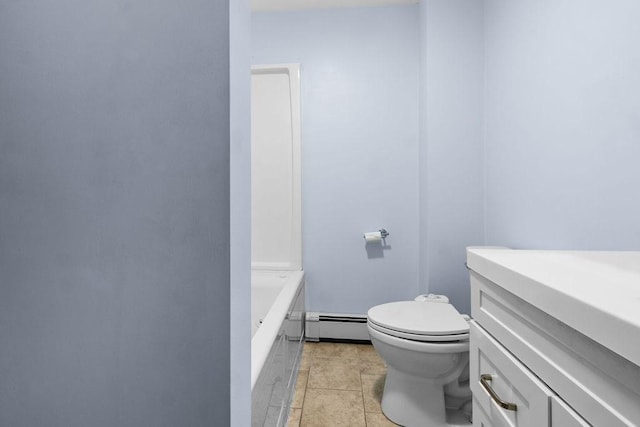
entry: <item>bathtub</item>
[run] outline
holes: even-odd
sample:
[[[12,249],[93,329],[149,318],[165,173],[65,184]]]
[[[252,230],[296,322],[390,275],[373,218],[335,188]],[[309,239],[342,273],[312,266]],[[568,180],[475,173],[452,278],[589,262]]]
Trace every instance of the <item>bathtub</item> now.
[[[275,271],[253,270],[251,283],[252,291],[251,303],[252,307],[251,377],[252,385],[252,426],[283,426],[287,419],[290,403],[295,385],[304,336],[305,305],[304,300],[304,271]]]

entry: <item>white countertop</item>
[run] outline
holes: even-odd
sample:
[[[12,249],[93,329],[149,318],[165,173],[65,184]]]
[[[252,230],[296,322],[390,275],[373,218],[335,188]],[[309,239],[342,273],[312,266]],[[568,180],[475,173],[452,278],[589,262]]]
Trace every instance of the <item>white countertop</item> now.
[[[467,253],[467,264],[469,268],[505,289],[639,366],[640,362],[640,252],[544,251],[483,248],[468,248]]]

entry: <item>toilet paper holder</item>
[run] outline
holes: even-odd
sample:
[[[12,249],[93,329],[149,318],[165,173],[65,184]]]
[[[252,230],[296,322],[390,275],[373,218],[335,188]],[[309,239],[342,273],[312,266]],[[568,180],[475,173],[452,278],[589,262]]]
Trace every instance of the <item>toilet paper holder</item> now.
[[[365,240],[369,243],[379,241],[385,239],[390,235],[386,229],[381,229],[377,231],[379,232],[365,232],[364,235]]]

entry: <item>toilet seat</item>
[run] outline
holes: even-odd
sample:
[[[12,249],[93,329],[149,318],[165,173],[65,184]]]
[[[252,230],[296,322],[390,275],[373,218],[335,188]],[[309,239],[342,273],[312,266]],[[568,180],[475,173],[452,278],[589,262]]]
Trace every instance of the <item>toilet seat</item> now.
[[[398,337],[415,341],[432,342],[441,342],[467,340],[469,331],[468,323],[451,304],[425,301],[402,301],[379,305],[372,308],[368,311],[368,321],[371,327],[379,332]]]
[[[437,335],[415,334],[407,333],[383,327],[374,323],[375,322],[368,321],[368,325],[373,329],[381,333],[391,336],[408,340],[422,342],[443,342],[466,341],[470,338],[468,333],[444,335]]]

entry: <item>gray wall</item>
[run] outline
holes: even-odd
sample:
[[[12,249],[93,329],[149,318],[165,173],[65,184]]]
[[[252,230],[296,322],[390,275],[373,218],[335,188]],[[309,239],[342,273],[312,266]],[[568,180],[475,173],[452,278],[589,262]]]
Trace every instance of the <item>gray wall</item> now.
[[[207,426],[229,424],[229,14],[227,2],[81,1],[62,0],[54,2],[3,2],[0,6],[0,239],[0,426]]]
[[[466,246],[484,244],[483,93],[483,2],[475,0],[424,0],[420,6],[421,28],[421,52],[420,189],[421,285],[430,292],[447,295],[459,311],[469,313],[470,305],[468,273],[465,267]]]
[[[640,39],[640,3],[633,0],[598,1],[552,0],[517,2],[506,0],[487,0],[485,13],[486,55],[486,216],[487,243],[523,248],[626,250],[640,250],[640,199],[637,194],[640,183],[640,96],[640,51],[637,44]]]
[[[252,19],[252,60],[254,64],[292,62],[301,62],[303,182],[303,263],[306,272],[309,310],[344,313],[365,313],[371,306],[390,301],[414,298],[418,291],[418,196],[418,48],[419,40],[417,5],[397,7],[321,9],[291,12],[254,13]],[[383,226],[391,233],[386,250],[376,246],[365,248],[362,232],[379,230]]]

